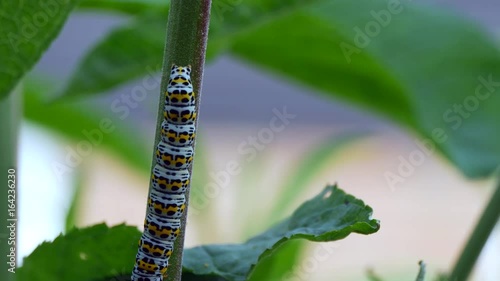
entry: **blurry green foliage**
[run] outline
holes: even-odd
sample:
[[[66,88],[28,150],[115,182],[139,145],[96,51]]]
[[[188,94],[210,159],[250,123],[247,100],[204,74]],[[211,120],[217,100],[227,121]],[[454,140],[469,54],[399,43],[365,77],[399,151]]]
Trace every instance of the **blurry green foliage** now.
[[[208,61],[221,54],[231,54],[287,78],[299,81],[317,90],[321,94],[346,100],[390,118],[426,140],[432,140],[436,148],[468,176],[474,178],[491,175],[500,162],[500,133],[495,129],[500,120],[500,96],[495,94],[500,86],[500,55],[496,44],[480,28],[468,21],[442,10],[405,1],[395,5],[395,1],[342,0],[332,1],[260,1],[220,1],[213,2],[212,12],[213,18],[210,31],[207,57]],[[151,69],[158,69],[159,53],[164,40],[158,40],[165,25],[164,17],[143,9],[123,10],[116,4],[117,10],[133,17],[133,22],[112,32],[87,54],[69,83],[65,96],[98,94],[133,78],[151,74]],[[103,1],[109,10],[115,1]],[[128,38],[134,38],[134,45],[126,45]],[[87,9],[92,7],[92,2],[84,2]],[[102,9],[102,4],[95,4],[95,9]],[[160,10],[169,8],[166,1]]]
[[[184,254],[183,270],[190,276],[196,275],[196,280],[217,280],[240,281],[247,280],[254,267],[271,268],[275,263],[271,257],[280,246],[293,239],[305,239],[318,242],[341,240],[352,233],[371,234],[379,230],[379,222],[371,218],[372,209],[361,201],[334,186],[327,186],[322,192],[312,199],[302,204],[290,217],[266,231],[242,244],[208,245],[187,249]],[[137,249],[137,242],[141,234],[136,228],[122,225],[109,228],[102,224],[83,229],[76,229],[58,237],[52,242],[45,242],[24,260],[24,264],[18,271],[18,280],[43,281],[69,280],[80,281],[113,279],[112,276],[123,276],[130,272]],[[284,267],[274,272],[277,274],[288,273]]]
[[[488,176],[498,167],[500,156],[500,133],[495,129],[500,120],[500,97],[496,94],[500,82],[500,55],[496,44],[477,26],[448,12],[408,1],[347,1],[263,0],[231,1],[220,0],[213,3],[208,55],[208,60],[225,53],[240,57],[251,63],[308,85],[325,95],[344,99],[388,117],[424,138],[433,141],[436,148],[471,178]],[[72,96],[98,94],[132,79],[157,72],[164,40],[165,16],[170,1],[151,0],[147,1],[86,0],[81,3],[80,9],[115,11],[132,18],[130,22],[112,32],[87,53],[68,83],[64,96]],[[74,4],[60,6],[49,23],[38,28],[36,34],[16,45],[4,42],[0,55],[4,60],[0,77],[0,96],[6,96],[26,71],[30,69],[56,35]],[[12,3],[2,2],[2,12],[14,14],[25,13],[28,19],[48,10],[24,0],[21,8]],[[27,29],[26,24],[4,16],[0,25],[5,38],[12,38],[12,34],[23,34]]]
[[[322,95],[347,101],[386,117],[423,138],[433,140],[434,146],[465,174],[472,178],[489,176],[500,163],[500,110],[500,94],[500,53],[495,42],[476,25],[446,11],[406,1],[331,0],[214,0],[207,61],[211,60],[222,54],[229,54],[288,79],[308,85]],[[64,100],[71,97],[97,95],[138,77],[151,76],[159,71],[165,36],[165,17],[170,1],[158,0],[83,0],[79,6],[80,10],[115,12],[129,18],[128,22],[109,33],[85,55],[57,102],[49,104],[40,89],[51,89],[46,85],[27,83],[24,93],[24,110],[26,119],[49,128],[73,140],[82,140],[82,130],[94,128],[107,114]],[[186,280],[246,280],[256,263],[255,280],[263,276],[282,277],[297,260],[300,244],[287,244],[276,251],[278,245],[292,238],[303,238],[315,241],[330,241],[343,238],[353,231],[367,234],[376,231],[375,223],[368,220],[372,210],[337,189],[332,189],[338,198],[351,198],[344,205],[337,201],[300,208],[291,218],[243,244],[235,245],[204,246],[188,250],[185,258]],[[84,230],[75,230],[51,243],[43,243],[27,260],[19,272],[20,280],[96,280],[128,273],[136,250],[137,230],[123,226],[109,228],[98,225]],[[57,35],[69,14],[79,1],[46,1],[0,1],[0,99],[4,99],[38,60]],[[143,170],[149,168],[151,151],[133,136],[134,128],[119,126],[103,140],[103,145],[120,155],[124,161]],[[297,191],[324,162],[298,168],[298,176],[286,185]],[[351,217],[353,228],[346,229],[339,226],[335,217],[358,210],[362,217]],[[316,152],[323,160],[337,148],[337,144],[328,143]],[[296,194],[287,191],[274,210],[283,210]],[[301,225],[317,214],[327,215],[311,228],[301,229]],[[194,181],[203,182],[207,175],[202,172]],[[68,217],[68,225],[72,225],[72,212]],[[206,171],[203,162],[198,169]]]
[[[54,39],[55,39],[70,13],[79,1],[79,0],[58,1],[18,0],[14,1],[0,1],[0,99],[5,98],[9,94],[26,72],[30,70],[40,58],[43,53]]]

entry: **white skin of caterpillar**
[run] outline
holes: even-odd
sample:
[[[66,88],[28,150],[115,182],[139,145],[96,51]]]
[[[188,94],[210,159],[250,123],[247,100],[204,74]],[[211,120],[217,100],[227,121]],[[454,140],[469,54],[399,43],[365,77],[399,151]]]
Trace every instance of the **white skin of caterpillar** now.
[[[164,193],[174,194],[185,193],[186,190],[189,184],[190,174],[187,169],[183,170],[169,170],[164,168],[159,165],[155,165],[153,169],[152,180],[152,185],[153,189],[157,190]]]
[[[170,218],[179,219],[182,215],[185,209],[185,204],[186,200],[184,194],[169,194],[168,196],[158,191],[153,189],[149,197],[148,207],[148,211],[162,217],[166,218]]]
[[[195,106],[180,107],[166,104],[164,107],[164,118],[173,124],[183,125],[188,124],[194,124],[197,115],[195,110]]]
[[[192,90],[192,88],[187,90],[185,89],[175,88],[173,89],[169,89],[167,90],[171,92],[166,96],[166,103],[170,105],[177,106],[193,106],[195,105],[195,101],[194,94]]]
[[[156,157],[156,161],[158,165],[162,166],[167,169],[174,170],[184,170],[190,167],[194,153],[193,146],[181,147],[175,147],[162,142],[160,142],[157,147]]]
[[[151,257],[141,251],[137,254],[136,258],[135,271],[141,273],[145,275],[151,274],[152,275],[159,275],[165,269],[168,264],[168,260],[164,259],[160,259]]]
[[[166,256],[170,256],[173,250],[174,245],[173,241],[160,240],[153,237],[147,233],[143,233],[139,242],[139,247],[144,254],[153,258]]]
[[[174,241],[180,232],[181,223],[179,219],[167,219],[163,217],[158,216],[152,213],[148,213],[145,220],[144,225],[144,232],[148,233],[150,236],[160,240]]]
[[[196,129],[194,124],[197,114],[195,106],[195,96],[190,77],[191,70],[189,66],[181,67],[173,65],[171,70],[170,77],[165,95],[164,118],[161,128],[161,138],[155,154],[156,163],[151,176],[151,184],[152,188],[148,200],[148,209],[144,224],[144,232],[139,241],[139,248],[131,278],[132,281],[161,281],[168,267],[168,261],[173,249],[173,244],[181,229],[181,223],[180,219],[185,209],[185,193],[189,185],[190,179],[189,170],[191,166],[194,152],[193,146],[195,137]]]
[[[178,147],[187,146],[192,146],[194,141],[195,135],[195,124],[180,125],[172,124],[164,120],[161,127],[162,132],[161,134],[162,142],[166,143],[170,145]]]

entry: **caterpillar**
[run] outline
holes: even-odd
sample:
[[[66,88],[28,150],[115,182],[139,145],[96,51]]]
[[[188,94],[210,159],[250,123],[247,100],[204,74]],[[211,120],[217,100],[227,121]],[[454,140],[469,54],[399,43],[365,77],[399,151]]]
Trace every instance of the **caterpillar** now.
[[[194,151],[194,143],[196,131],[195,123],[196,119],[195,96],[190,78],[191,66],[178,66],[174,64],[171,69],[167,89],[165,93],[165,103],[163,113],[164,119],[161,125],[161,138],[156,147],[155,156],[155,164],[152,170],[151,179],[151,189],[147,202],[147,210],[144,225],[144,231],[140,239],[134,266],[131,277],[131,281],[162,281],[168,267],[168,262],[173,250],[174,241],[180,232],[181,226],[180,219],[186,207],[186,199],[185,194],[190,182],[190,168],[192,163]]]

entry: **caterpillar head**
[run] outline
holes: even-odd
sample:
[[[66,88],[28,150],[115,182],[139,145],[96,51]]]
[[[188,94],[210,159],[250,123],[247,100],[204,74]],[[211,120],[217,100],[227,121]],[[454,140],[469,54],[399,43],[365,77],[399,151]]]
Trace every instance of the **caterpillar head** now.
[[[190,65],[184,66],[178,66],[175,64],[173,64],[171,68],[171,75],[180,75],[184,74],[188,76],[190,76],[191,71],[191,67]]]

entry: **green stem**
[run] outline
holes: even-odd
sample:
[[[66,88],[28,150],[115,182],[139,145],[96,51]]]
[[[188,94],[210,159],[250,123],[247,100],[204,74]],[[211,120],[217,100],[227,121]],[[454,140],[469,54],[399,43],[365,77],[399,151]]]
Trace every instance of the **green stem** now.
[[[65,222],[65,234],[69,233],[76,225],[76,221],[78,214],[78,210],[80,206],[80,202],[79,199],[81,198],[82,190],[84,187],[84,178],[83,174],[85,173],[84,169],[86,168],[82,167],[75,171],[74,181],[75,179],[74,193],[71,202],[70,207],[66,215]]]
[[[167,28],[167,36],[164,56],[159,106],[156,133],[155,148],[160,139],[161,127],[161,123],[163,119],[164,94],[170,73],[170,68],[173,63],[180,65],[191,65],[192,69],[192,73],[191,77],[196,97],[196,108],[198,112],[200,98],[202,81],[206,50],[210,14],[211,0],[172,0],[170,6]],[[181,231],[175,242],[174,251],[169,261],[169,266],[166,281],[180,281],[182,273],[182,258],[188,209],[187,207],[181,219]],[[189,188],[186,192],[186,206],[189,206]]]
[[[468,278],[489,236],[497,223],[500,216],[500,180],[496,189],[481,217],[455,265],[449,278],[450,281],[466,281]]]
[[[426,264],[422,261],[420,261],[419,264],[419,271],[417,276],[416,281],[424,281],[425,276],[426,272]]]
[[[374,271],[373,269],[368,269],[366,273],[367,275],[367,279],[368,277],[369,281],[383,281],[383,279],[378,276]]]
[[[11,223],[6,220],[10,219],[17,218],[18,192],[17,186],[19,181],[19,172],[17,168],[17,149],[19,125],[22,115],[22,96],[18,87],[14,92],[0,100],[0,171],[2,183],[0,186],[2,203],[1,202],[0,219],[2,227],[0,234],[0,261],[2,265],[2,270],[0,274],[0,280],[10,281],[15,279],[15,274],[8,271],[10,259],[7,255],[10,255],[10,248],[15,246],[6,241],[11,236],[10,229],[5,227]],[[15,181],[14,187],[16,191],[15,198],[16,212],[12,213],[16,217],[11,217],[9,211],[9,206],[8,195],[14,195],[9,191],[8,178]],[[14,169],[16,173],[9,173],[9,169]],[[13,174],[16,178],[11,178]],[[17,236],[17,226],[16,228],[16,238]]]

